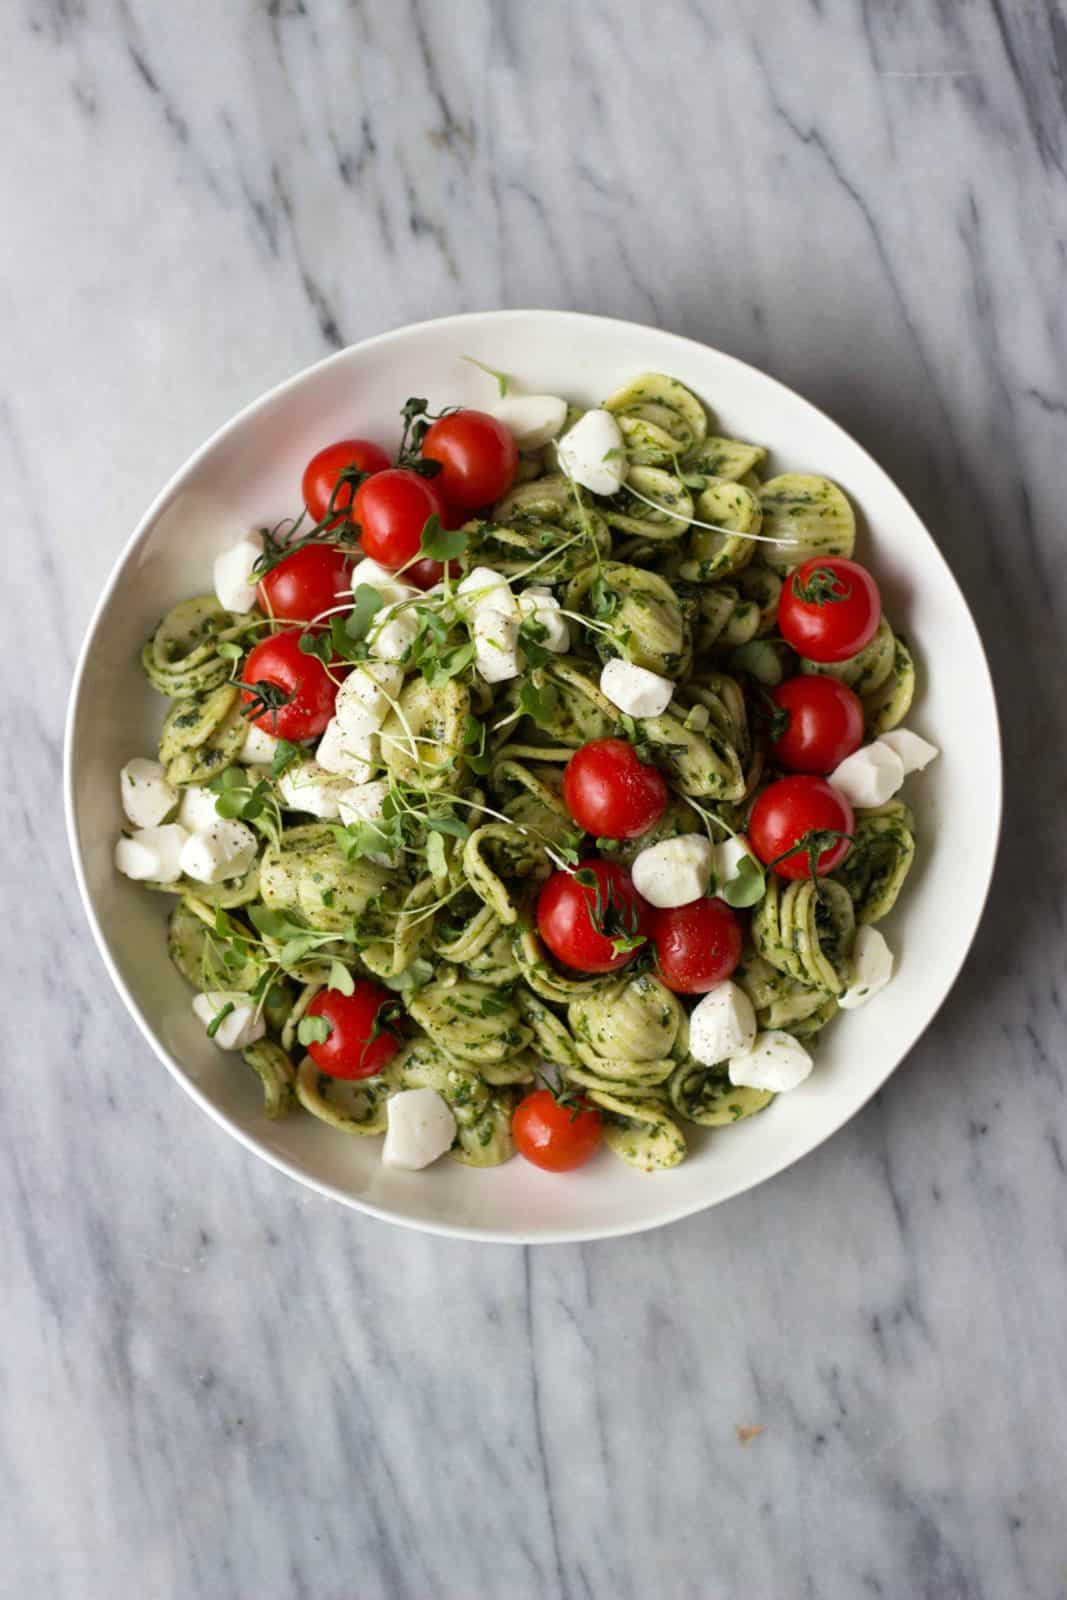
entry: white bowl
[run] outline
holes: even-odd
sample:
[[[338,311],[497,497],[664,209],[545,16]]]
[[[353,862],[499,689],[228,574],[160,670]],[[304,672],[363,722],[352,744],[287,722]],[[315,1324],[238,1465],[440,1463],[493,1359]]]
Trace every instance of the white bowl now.
[[[722,1201],[774,1175],[822,1142],[864,1105],[912,1047],[946,997],[973,940],[991,879],[1001,812],[1000,742],[991,680],[979,636],[956,582],[929,534],[887,474],[835,423],[781,384],[732,357],[654,328],[556,311],[504,311],[428,321],[371,339],[313,366],[251,405],[210,439],[162,490],[122,552],[90,624],[74,680],[67,727],[65,784],[69,835],[81,896],[110,976],[152,1048],[190,1095],[226,1130],[282,1171],[351,1206],[421,1230],[514,1243],[593,1239],[655,1227]],[[143,680],[137,651],[163,611],[185,595],[209,589],[213,555],[253,525],[272,524],[299,507],[301,469],[318,447],[356,433],[395,443],[400,405],[412,394],[437,404],[489,405],[496,388],[464,355],[516,374],[525,387],[594,402],[642,370],[661,370],[677,376],[708,403],[724,431],[771,447],[774,468],[826,473],[848,492],[862,520],[857,554],[874,567],[892,620],[916,646],[921,682],[909,724],[939,745],[943,756],[904,791],[920,820],[917,861],[886,931],[899,963],[892,986],[867,1008],[839,1017],[818,1043],[816,1070],[809,1082],[750,1121],[717,1132],[692,1129],[691,1158],[671,1172],[646,1176],[604,1154],[587,1168],[566,1177],[549,1175],[518,1158],[497,1169],[474,1170],[446,1161],[419,1175],[383,1169],[378,1139],[347,1137],[300,1113],[274,1124],[263,1119],[258,1081],[236,1056],[220,1054],[191,1014],[189,989],[167,958],[163,923],[171,902],[117,876],[111,854],[121,823],[116,773],[124,760],[153,751],[165,704]]]

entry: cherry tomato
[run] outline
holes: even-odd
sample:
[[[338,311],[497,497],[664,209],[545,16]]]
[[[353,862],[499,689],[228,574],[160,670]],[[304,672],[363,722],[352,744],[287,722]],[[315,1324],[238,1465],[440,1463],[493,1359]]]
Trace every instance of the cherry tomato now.
[[[424,557],[405,569],[403,575],[403,580],[424,591],[431,588],[440,581],[444,571],[443,564]]]
[[[331,988],[320,992],[307,1007],[305,1016],[325,1018],[331,1028],[325,1041],[313,1041],[306,1046],[312,1059],[325,1074],[341,1079],[362,1079],[379,1073],[398,1050],[401,1041],[393,1032],[381,1030],[379,1021],[384,1006],[395,1007],[396,997],[383,987],[369,981],[356,979],[351,996]],[[375,1037],[376,1022],[380,1028]]]
[[[253,648],[246,660],[242,673],[242,682],[250,687],[242,691],[242,703],[249,708],[257,703],[257,693],[263,697],[262,709],[248,718],[267,732],[291,741],[301,741],[322,733],[333,713],[338,688],[318,658],[304,653],[299,646],[302,629],[291,629],[265,638]],[[285,703],[272,707],[270,689],[279,690]],[[334,668],[335,676],[347,670]]]
[[[783,714],[784,728],[777,738],[772,738],[771,747],[776,763],[788,771],[815,774],[827,774],[863,744],[864,714],[860,699],[852,689],[832,676],[808,676],[800,675],[787,680],[772,691],[772,699]]]
[[[641,762],[632,746],[624,740],[606,738],[588,742],[572,756],[565,769],[563,779],[563,798],[572,817],[581,828],[598,837],[617,839],[633,839],[645,833],[659,821],[668,803],[669,793],[665,780],[656,768]]]
[[[260,606],[278,620],[307,622],[341,603],[341,596],[349,587],[351,558],[335,546],[313,543],[298,548],[280,562],[259,582],[258,591]]]
[[[856,654],[872,640],[881,619],[881,600],[878,586],[869,572],[857,562],[841,557],[814,557],[799,566],[784,583],[779,603],[778,624],[782,636],[803,658],[822,663],[840,662]]]
[[[367,440],[349,439],[328,446],[313,457],[305,469],[302,482],[303,499],[315,524],[322,522],[328,511],[330,499],[342,470],[347,467],[354,467],[361,472],[376,473],[390,467],[389,457],[379,446]],[[345,520],[343,514],[351,506],[353,495],[351,485],[341,486],[335,502],[335,510],[341,513],[330,524],[331,529]]]
[[[730,976],[740,960],[742,945],[741,923],[733,911],[723,900],[703,898],[678,907],[653,910],[651,932],[659,974],[668,988],[681,994],[704,994]]]
[[[511,432],[490,414],[476,410],[459,410],[442,417],[431,425],[422,443],[422,456],[441,462],[442,469],[437,481],[446,500],[455,507],[471,510],[487,506],[507,492],[514,480],[518,462],[517,448]]]
[[[749,840],[759,859],[768,865],[813,831],[830,830],[849,835],[853,832],[853,810],[844,794],[820,777],[795,775],[778,780],[760,794],[753,808],[747,830]],[[819,854],[816,865],[818,876],[825,876],[843,861],[850,848],[849,839],[837,839]],[[800,879],[808,876],[810,870],[808,853],[802,850],[775,864],[774,871],[784,879]]]
[[[528,1094],[518,1105],[512,1118],[512,1135],[517,1151],[533,1164],[546,1170],[559,1172],[571,1170],[586,1163],[597,1151],[601,1143],[602,1121],[599,1112],[591,1107],[580,1109],[560,1103],[550,1090],[544,1089]]]
[[[541,890],[537,904],[538,929],[546,946],[557,959],[577,971],[588,973],[607,973],[628,964],[637,948],[613,949],[613,940],[647,939],[650,909],[634,887],[629,874],[621,865],[597,859],[583,861],[578,871],[594,875],[596,884],[578,882],[573,874],[561,870],[554,873]]]
[[[389,468],[364,481],[357,490],[353,511],[354,519],[361,529],[361,544],[366,555],[391,568],[397,569],[418,555],[423,530],[431,515],[441,515],[441,497],[431,481],[406,468]]]

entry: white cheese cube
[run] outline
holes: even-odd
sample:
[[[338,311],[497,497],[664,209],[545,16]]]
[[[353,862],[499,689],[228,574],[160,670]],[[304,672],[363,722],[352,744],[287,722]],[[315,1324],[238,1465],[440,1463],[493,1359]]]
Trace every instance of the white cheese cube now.
[[[362,822],[376,824],[382,820],[385,800],[391,786],[388,780],[378,780],[347,788],[338,796],[339,814],[342,822],[347,825]],[[384,849],[380,852],[368,853],[368,859],[386,867],[395,867],[398,863],[398,856]]]
[[[852,954],[852,976],[849,986],[838,998],[838,1005],[844,1009],[854,1009],[865,1004],[888,984],[893,974],[894,959],[885,938],[877,928],[863,924],[857,929]]]
[[[189,836],[185,828],[176,823],[171,823],[138,830],[128,839],[119,839],[115,851],[115,862],[118,869],[132,879],[165,883],[175,882],[182,876],[181,857],[183,848]]]
[[[358,750],[348,738],[335,716],[327,725],[317,747],[315,758],[320,766],[328,772],[346,777],[352,783],[364,783],[373,776],[373,767],[370,760]]]
[[[218,818],[215,793],[205,786],[193,784],[182,789],[177,820],[191,833],[211,827]]]
[[[370,558],[365,558],[353,568],[350,581],[353,593],[362,584],[373,588],[378,591],[387,605],[413,596],[419,593],[418,589],[401,578],[397,578],[395,571]]]
[[[230,611],[247,612],[255,606],[257,595],[257,582],[252,569],[263,552],[262,538],[257,534],[251,534],[218,555],[214,560],[213,579],[216,596],[221,606]]]
[[[178,802],[178,791],[166,778],[163,766],[158,761],[141,758],[135,758],[124,765],[120,772],[120,793],[123,810],[128,820],[138,828],[152,827],[164,821]]]
[[[212,824],[189,835],[181,851],[181,870],[187,876],[203,883],[214,884],[242,876],[251,866],[258,851],[258,839],[253,830],[240,821],[217,817]]]
[[[843,794],[855,807],[872,807],[882,805],[896,793],[904,780],[904,767],[900,756],[888,746],[877,742],[861,748],[845,759],[830,775],[828,781]]]
[[[939,753],[939,749],[917,734],[905,729],[894,729],[880,736],[876,743],[886,746],[895,752],[901,760],[905,777],[915,771],[923,771]]]
[[[612,496],[618,491],[627,476],[628,464],[622,433],[614,416],[606,410],[598,408],[586,412],[564,436],[556,448],[561,470],[576,483],[599,495]]]
[[[537,641],[550,652],[564,654],[570,649],[570,633],[567,620],[561,615],[560,603],[549,589],[533,586],[520,593],[517,597],[521,618],[532,617],[545,631],[545,637]]]
[[[813,1058],[800,1042],[785,1031],[771,1030],[757,1034],[754,1042],[748,1051],[730,1058],[728,1070],[731,1084],[780,1093],[787,1092],[803,1083],[813,1070]]]
[[[275,736],[256,724],[250,724],[238,757],[239,762],[250,765],[271,765],[276,753],[279,741]]]
[[[711,1066],[748,1052],[756,1039],[757,1027],[755,1012],[749,996],[733,980],[725,980],[702,997],[691,1014],[689,1047],[692,1057],[703,1064]]]
[[[418,631],[418,619],[415,609],[409,606],[400,611],[393,605],[388,605],[375,617],[367,636],[368,649],[381,661],[393,663],[400,662],[406,657]]]
[[[517,677],[520,670],[518,654],[519,619],[517,609],[499,610],[482,604],[473,615],[472,634],[475,647],[475,667],[485,681],[491,683],[504,681]]]
[[[675,686],[673,682],[649,670],[618,658],[613,658],[604,665],[600,678],[600,691],[616,706],[626,714],[636,717],[656,717],[665,712],[671,700]]]
[[[508,611],[515,601],[507,578],[493,569],[483,566],[476,566],[457,585],[457,595],[461,596],[463,608],[470,614],[475,614],[484,604],[500,611]]]
[[[404,1170],[419,1170],[426,1167],[449,1150],[456,1136],[456,1121],[447,1103],[437,1092],[428,1087],[401,1091],[387,1100],[388,1125],[382,1153],[383,1165]]]
[[[187,830],[176,822],[136,831],[129,840],[120,840],[116,846],[115,859],[117,867],[129,877],[165,883],[175,882],[182,876],[181,856],[189,836]]]
[[[535,451],[542,448],[556,438],[563,426],[567,410],[567,401],[555,396],[539,394],[508,396],[503,397],[494,408],[493,414],[511,433],[520,451]]]
[[[349,779],[329,773],[318,761],[311,760],[287,768],[278,779],[278,787],[282,802],[288,809],[304,812],[325,820],[332,820],[338,817],[340,796],[347,791]]]
[[[266,1029],[262,1016],[258,1016],[248,994],[243,992],[213,991],[195,996],[192,1002],[193,1011],[206,1028],[225,1011],[212,1036],[214,1042],[220,1049],[228,1051],[241,1050],[265,1036]]]
[[[337,696],[334,715],[344,734],[346,744],[365,759],[373,759],[372,737],[382,725],[403,683],[404,673],[402,668],[382,663],[370,663],[355,668],[343,682]]]
[[[668,908],[686,905],[704,895],[709,887],[712,865],[712,848],[707,838],[699,834],[689,834],[663,840],[641,851],[634,861],[631,869],[633,882],[640,895],[651,905],[658,908]]]

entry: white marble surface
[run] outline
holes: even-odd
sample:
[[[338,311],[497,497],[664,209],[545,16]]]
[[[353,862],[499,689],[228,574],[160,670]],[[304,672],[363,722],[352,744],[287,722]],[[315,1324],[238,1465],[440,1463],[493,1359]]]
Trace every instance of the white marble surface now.
[[[10,0],[0,11],[4,119],[0,264],[0,498],[8,591],[4,625],[3,1036],[0,1282],[0,1594],[26,1600],[297,1600],[525,1600],[529,1597],[1042,1600],[1065,1594],[1067,1131],[1064,1124],[1063,501],[1067,20],[1061,6],[819,0],[793,6],[640,0],[566,7],[562,1]],[[241,403],[330,348],[406,321],[462,308],[564,305],[664,323],[760,364],[828,408],[893,471],[941,539],[986,633],[1005,714],[1009,821],[992,903],[965,977],[920,1047],[861,1118],[795,1170],[722,1209],[633,1242],[529,1251],[424,1241],[311,1198],[219,1134],[152,1059],[108,988],[75,897],[59,812],[60,735],[72,657],[95,595],[138,513],[191,448]]]

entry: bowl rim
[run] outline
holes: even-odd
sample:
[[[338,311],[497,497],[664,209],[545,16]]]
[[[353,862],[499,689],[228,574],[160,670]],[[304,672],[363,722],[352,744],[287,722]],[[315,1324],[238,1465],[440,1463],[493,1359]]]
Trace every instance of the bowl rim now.
[[[908,1057],[938,1015],[953,990],[984,916],[1000,848],[1003,820],[1003,760],[999,713],[993,677],[980,631],[959,582],[922,518],[889,473],[840,423],[787,384],[742,359],[696,339],[648,323],[578,311],[533,307],[463,312],[405,324],[351,344],[303,368],[262,393],[224,422],[176,469],[148,506],[118,553],[88,621],[71,680],[63,737],[63,796],[66,833],[80,899],[99,954],[114,987],[151,1050],[199,1107],[243,1147],[298,1183],[367,1216],[421,1233],[461,1240],[502,1245],[582,1243],[627,1236],[660,1228],[724,1203],[772,1179],[816,1150],[862,1110]],[[221,442],[281,396],[355,353],[418,337],[428,329],[467,324],[526,322],[539,319],[615,327],[621,334],[639,327],[678,347],[703,352],[760,379],[840,432],[902,499],[925,533],[973,628],[991,708],[996,780],[993,843],[973,929],[944,985],[941,996],[906,1051],[858,1103],[829,1121],[824,1131],[799,1154],[789,1154],[748,1181],[740,1181],[710,1200],[685,1201],[667,1214],[636,1223],[627,1221],[584,1229],[558,1227],[502,1233],[444,1221],[410,1218],[361,1198],[311,1174],[267,1146],[222,1111],[192,1079],[154,1031],[124,981],[95,910],[86,875],[74,791],[74,749],[83,680],[100,621],[129,562],[157,520],[199,465]]]

